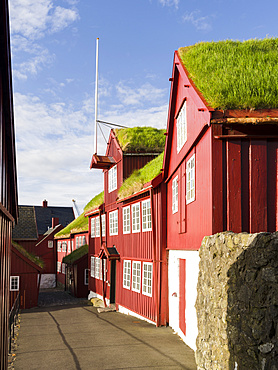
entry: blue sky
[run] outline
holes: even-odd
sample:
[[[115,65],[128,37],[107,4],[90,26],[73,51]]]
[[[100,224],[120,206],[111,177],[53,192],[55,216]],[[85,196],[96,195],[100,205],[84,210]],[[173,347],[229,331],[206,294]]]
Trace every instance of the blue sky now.
[[[166,128],[171,73],[174,51],[180,47],[206,41],[229,39],[244,40],[252,38],[277,37],[277,16],[278,4],[276,0],[255,1],[245,0],[116,0],[10,0],[10,17],[17,155],[19,204],[31,204],[40,205],[43,199],[47,199],[50,205],[71,206],[74,198],[80,209],[103,188],[103,176],[101,171],[88,169],[94,149],[94,99],[96,38],[99,37],[99,119],[127,126],[150,126]],[[104,139],[99,138],[98,154],[104,154],[106,146]]]

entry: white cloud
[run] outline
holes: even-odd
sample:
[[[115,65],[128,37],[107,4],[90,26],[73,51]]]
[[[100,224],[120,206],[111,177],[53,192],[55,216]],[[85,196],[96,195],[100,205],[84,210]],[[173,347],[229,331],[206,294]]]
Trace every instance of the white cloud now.
[[[162,4],[164,6],[173,6],[177,9],[178,9],[179,1],[180,0],[158,0],[160,4]]]
[[[186,13],[182,18],[184,22],[190,22],[197,30],[206,31],[206,32],[211,30],[211,23],[208,21],[210,20],[212,16],[200,16],[200,12],[201,11],[197,10],[190,13]]]
[[[71,23],[75,21],[78,17],[78,12],[77,14],[76,10],[63,8],[59,6],[58,5],[55,9],[51,18],[51,25],[52,23],[51,30],[52,32],[56,32],[66,27]]]

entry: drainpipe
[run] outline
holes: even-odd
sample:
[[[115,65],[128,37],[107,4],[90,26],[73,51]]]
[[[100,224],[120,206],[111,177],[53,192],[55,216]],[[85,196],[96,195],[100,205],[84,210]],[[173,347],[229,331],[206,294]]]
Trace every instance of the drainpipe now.
[[[103,298],[104,306],[107,307],[105,298],[105,289],[104,272],[104,267],[103,258],[101,258],[102,268],[102,296]],[[101,210],[99,210],[99,214],[100,230],[100,242],[101,248],[103,244],[102,233],[102,223],[101,214]]]

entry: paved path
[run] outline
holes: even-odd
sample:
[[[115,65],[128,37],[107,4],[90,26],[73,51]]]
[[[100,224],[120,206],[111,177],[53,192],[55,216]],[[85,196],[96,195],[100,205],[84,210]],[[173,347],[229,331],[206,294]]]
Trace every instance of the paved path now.
[[[83,300],[83,304],[75,305],[42,307],[23,311],[21,315],[21,326],[18,339],[18,346],[14,365],[16,370],[52,370],[57,369],[61,370],[82,369],[139,369],[149,368],[156,369],[196,369],[193,351],[183,343],[177,335],[169,328],[162,327],[157,328],[153,325],[141,320],[115,312],[98,313],[95,307],[85,305]]]

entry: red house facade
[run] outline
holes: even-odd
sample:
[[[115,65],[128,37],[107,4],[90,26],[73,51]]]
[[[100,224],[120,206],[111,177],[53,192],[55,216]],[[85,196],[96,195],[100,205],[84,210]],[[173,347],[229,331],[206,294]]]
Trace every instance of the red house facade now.
[[[158,156],[159,152],[150,150],[143,152],[138,151],[126,152],[120,143],[115,133],[112,129],[105,157],[94,155],[92,161],[91,168],[102,168],[104,172],[104,204],[86,213],[89,218],[89,289],[90,293],[89,298],[96,297],[103,298],[106,305],[115,304],[117,309],[121,312],[143,318],[159,325],[165,325],[167,320],[167,292],[161,290],[161,283],[167,286],[167,282],[165,246],[166,238],[163,214],[163,205],[166,200],[165,188],[162,182],[162,175],[158,175],[149,182],[144,184],[140,190],[133,191],[128,195],[119,196],[119,190],[124,182],[134,171],[139,169]],[[160,149],[160,153],[164,148],[164,139],[163,145]]]
[[[194,348],[197,334],[197,327],[195,311],[196,287],[198,276],[198,251],[204,236],[227,230],[252,233],[277,230],[277,159],[278,147],[277,110],[233,110],[219,111],[211,108],[191,80],[178,52],[175,51],[171,86],[164,165],[164,178],[167,188],[167,244],[169,267],[168,273],[169,285],[169,323],[188,345]]]

